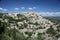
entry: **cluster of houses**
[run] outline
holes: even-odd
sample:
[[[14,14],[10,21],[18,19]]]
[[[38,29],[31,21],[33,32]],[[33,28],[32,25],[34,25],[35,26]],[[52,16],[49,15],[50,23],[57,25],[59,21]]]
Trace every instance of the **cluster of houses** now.
[[[29,21],[23,20],[25,21],[20,21],[16,23],[10,23],[10,27],[6,27],[9,29],[14,29],[15,28],[20,32],[24,33],[24,34],[24,35],[28,37],[28,35],[26,35],[25,32],[34,32],[36,34],[32,34],[32,38],[33,36],[37,37],[37,34],[40,33],[45,33],[46,32],[49,27],[50,29],[50,26],[54,26],[53,27],[56,31],[57,29],[55,26],[57,25],[54,25],[54,23],[44,18],[43,17],[32,12],[28,12],[21,14],[25,16],[29,19]],[[9,16],[13,18],[13,19],[17,19],[18,21],[19,17],[18,19],[17,14],[6,14],[6,16]],[[20,29],[14,24],[17,24],[19,26],[21,26],[22,23],[23,27],[25,22],[28,26],[26,28]],[[47,34],[45,35],[46,39],[44,40],[48,40],[48,39],[52,40],[54,38],[46,36],[49,34]],[[5,20],[1,19],[0,20],[3,21],[8,22],[8,20],[6,18]],[[33,24],[37,22],[38,24],[37,25]],[[30,21],[32,24],[29,24]],[[42,28],[41,29],[41,27],[42,27]]]

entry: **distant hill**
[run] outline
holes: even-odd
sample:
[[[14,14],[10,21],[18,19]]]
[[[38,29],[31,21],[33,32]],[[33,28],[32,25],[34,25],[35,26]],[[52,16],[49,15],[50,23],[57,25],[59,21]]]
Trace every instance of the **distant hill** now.
[[[46,18],[53,22],[60,23],[60,17],[44,17]]]

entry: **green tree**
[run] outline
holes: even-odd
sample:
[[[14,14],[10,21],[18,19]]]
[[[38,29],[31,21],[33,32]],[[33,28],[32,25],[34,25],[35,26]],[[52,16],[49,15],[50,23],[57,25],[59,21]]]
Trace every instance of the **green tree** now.
[[[38,33],[38,35],[37,39],[40,40],[44,40],[44,37],[42,37],[42,33]]]
[[[51,27],[48,29],[47,29],[46,33],[47,31],[47,33],[52,35],[56,35],[56,31]]]

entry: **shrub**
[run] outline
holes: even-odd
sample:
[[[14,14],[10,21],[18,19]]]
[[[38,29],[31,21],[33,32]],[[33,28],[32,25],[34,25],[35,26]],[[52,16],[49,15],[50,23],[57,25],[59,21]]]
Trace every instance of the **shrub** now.
[[[25,35],[26,33],[29,37],[32,36],[32,32],[25,32]]]
[[[47,28],[47,33],[50,34],[55,35],[56,33],[56,32],[53,28],[49,28],[48,30]]]
[[[54,37],[59,38],[60,36],[60,34],[59,34]]]
[[[38,33],[38,35],[37,39],[40,40],[44,40],[44,37],[42,37],[42,33]]]

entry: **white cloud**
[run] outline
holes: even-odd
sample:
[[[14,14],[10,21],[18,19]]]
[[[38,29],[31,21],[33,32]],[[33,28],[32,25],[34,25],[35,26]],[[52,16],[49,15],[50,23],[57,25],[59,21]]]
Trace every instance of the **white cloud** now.
[[[7,11],[7,9],[1,8],[0,9],[2,11]]]
[[[15,8],[15,10],[19,10],[19,8]]]
[[[21,9],[26,9],[23,7],[21,7]]]
[[[3,10],[3,8],[0,8],[0,10]]]
[[[36,9],[36,7],[33,7],[33,9]]]
[[[36,7],[29,7],[31,8],[27,8],[30,10],[36,9]]]
[[[28,8],[29,10],[33,10],[33,8]]]
[[[39,13],[43,16],[60,16],[60,12],[41,12]]]
[[[3,11],[7,11],[7,9],[3,9]]]

